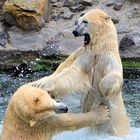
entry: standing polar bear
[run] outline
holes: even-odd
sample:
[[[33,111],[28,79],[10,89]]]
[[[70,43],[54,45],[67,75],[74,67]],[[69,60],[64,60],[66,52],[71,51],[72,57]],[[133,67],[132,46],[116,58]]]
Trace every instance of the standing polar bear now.
[[[61,96],[72,93],[77,91],[86,93],[86,96],[83,101],[82,106],[84,112],[89,111],[93,107],[99,105],[100,103],[104,103],[108,105],[110,110],[110,115],[111,119],[109,123],[98,125],[94,128],[96,132],[106,133],[110,133],[117,136],[123,136],[128,134],[130,130],[129,122],[125,108],[122,97],[122,89],[123,81],[122,66],[118,48],[117,33],[114,25],[111,19],[107,14],[102,11],[98,9],[95,9],[90,11],[84,15],[78,20],[76,24],[76,29],[72,32],[76,36],[84,36],[84,45],[80,47],[77,51],[70,55],[57,69],[51,76],[43,78],[39,80],[32,83],[32,86],[41,87],[48,91],[52,96],[56,97]]]

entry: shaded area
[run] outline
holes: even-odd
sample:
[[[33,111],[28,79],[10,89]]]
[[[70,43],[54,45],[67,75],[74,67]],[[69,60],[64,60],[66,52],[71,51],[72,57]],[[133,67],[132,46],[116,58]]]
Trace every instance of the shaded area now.
[[[140,78],[140,58],[136,57],[137,58],[122,58],[123,71],[124,77],[125,78]]]

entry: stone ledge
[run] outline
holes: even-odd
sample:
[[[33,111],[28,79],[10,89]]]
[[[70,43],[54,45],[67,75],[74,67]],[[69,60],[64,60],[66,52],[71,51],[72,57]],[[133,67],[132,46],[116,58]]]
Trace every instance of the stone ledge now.
[[[4,5],[4,9],[3,7],[4,13],[4,17],[6,21],[10,24],[15,24],[25,29],[29,30],[34,29],[39,30],[45,23],[45,18],[46,18],[48,14],[49,2],[48,0],[15,0],[7,0]]]

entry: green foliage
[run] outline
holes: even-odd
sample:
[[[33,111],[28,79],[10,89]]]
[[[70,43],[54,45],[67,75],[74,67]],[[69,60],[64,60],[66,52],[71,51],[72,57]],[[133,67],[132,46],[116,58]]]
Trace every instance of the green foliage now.
[[[37,63],[34,68],[34,71],[50,71],[51,69],[52,68],[44,64]]]
[[[122,62],[124,68],[130,67],[133,68],[140,68],[140,62],[130,61],[125,61],[127,60],[123,61]]]
[[[59,64],[63,62],[66,58],[66,56],[59,56],[55,58],[48,58],[50,59],[42,58],[34,63],[36,63],[36,64],[33,69],[33,71],[44,71],[51,72],[55,70],[58,66]]]

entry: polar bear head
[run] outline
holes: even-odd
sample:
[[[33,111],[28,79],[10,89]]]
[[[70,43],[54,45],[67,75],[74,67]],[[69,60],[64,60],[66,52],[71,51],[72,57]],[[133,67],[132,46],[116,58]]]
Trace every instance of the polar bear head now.
[[[83,36],[85,37],[84,39],[84,43],[85,45],[90,44],[94,44],[94,39],[96,39],[99,35],[100,37],[105,34],[106,34],[111,31],[113,30],[114,32],[115,28],[114,25],[111,19],[106,13],[101,10],[98,9],[94,9],[81,16],[77,22],[76,20],[76,27],[74,31],[73,32],[73,33],[75,37],[79,36]]]
[[[57,113],[66,113],[68,109],[67,108],[63,103],[57,102],[53,99],[50,96],[47,92],[42,89],[33,87],[27,84],[22,86],[15,92],[10,101],[8,106],[8,110],[12,113],[9,113],[14,115],[15,121],[18,120],[24,121],[25,123],[29,123],[29,124],[31,127],[35,125],[43,123],[48,121],[48,119]]]

